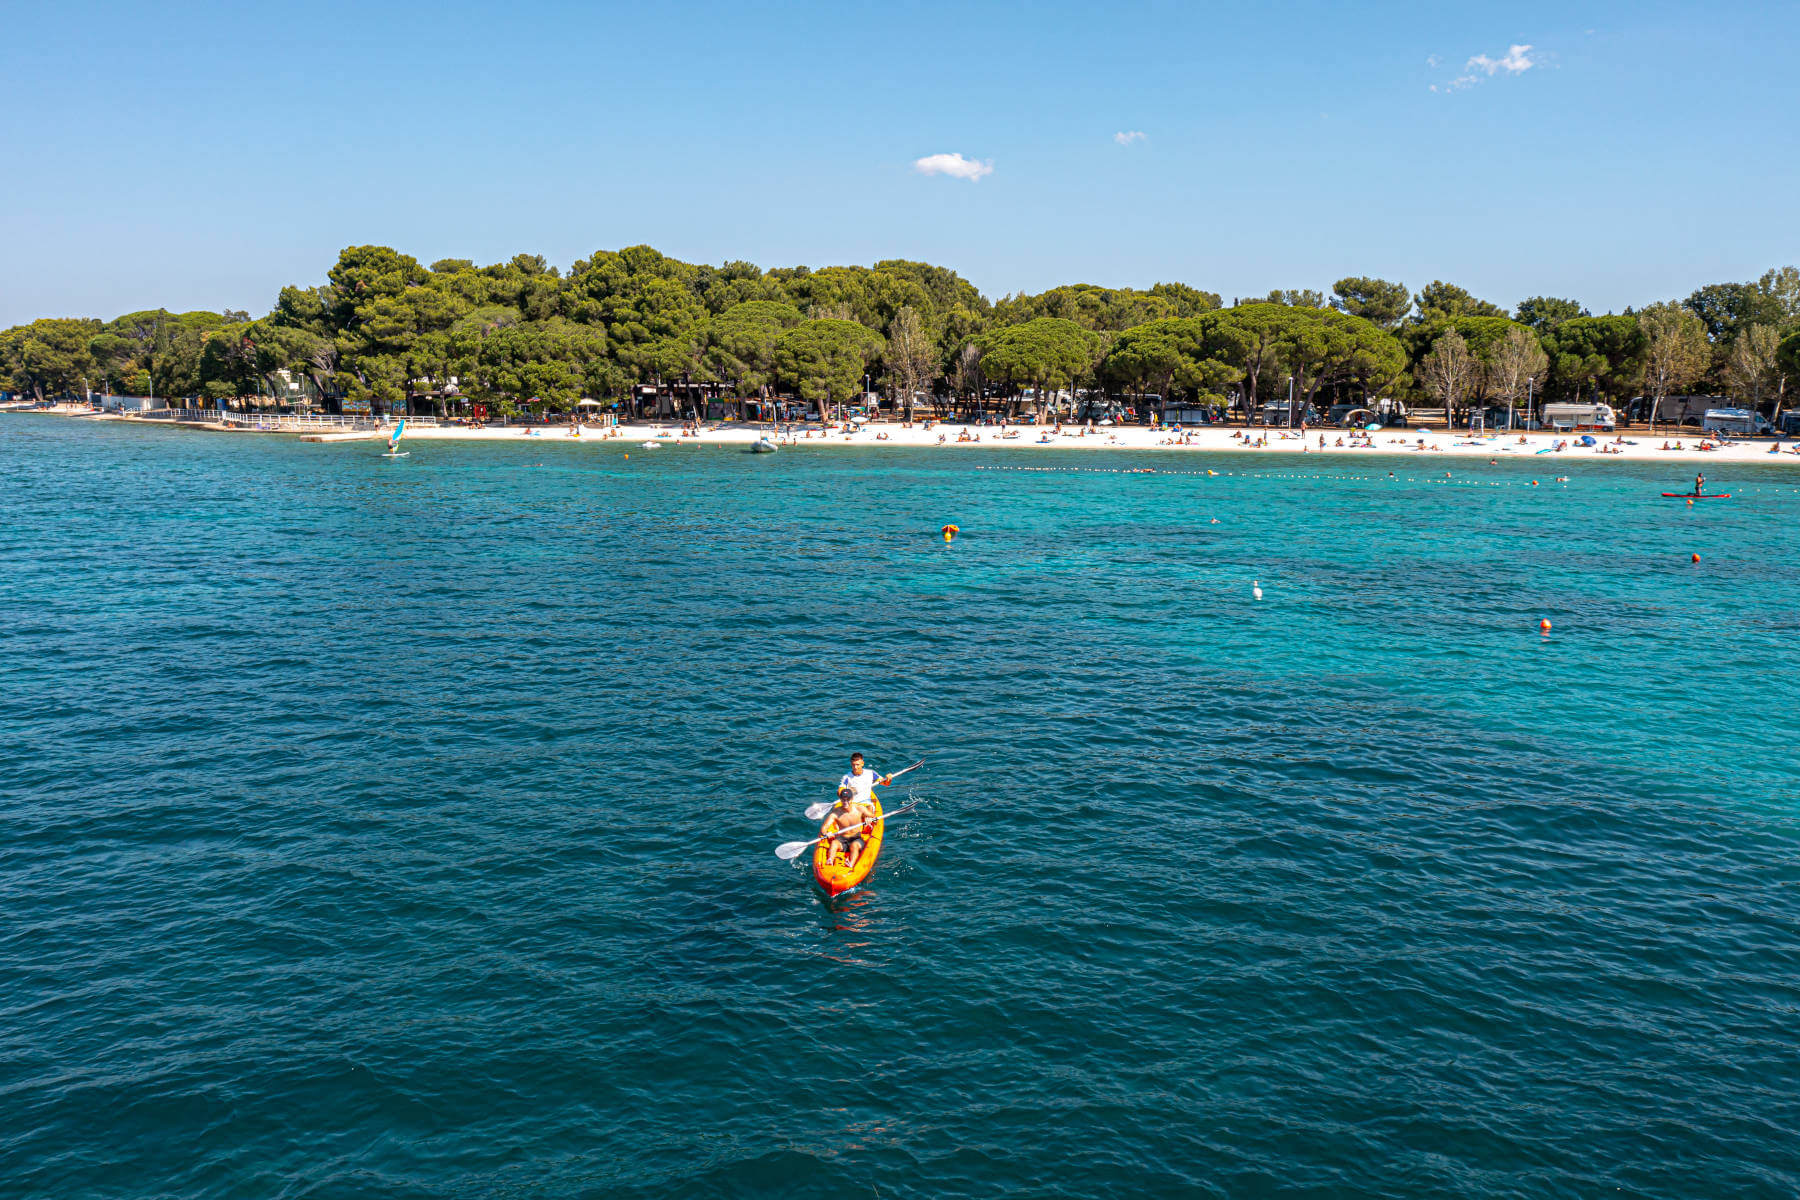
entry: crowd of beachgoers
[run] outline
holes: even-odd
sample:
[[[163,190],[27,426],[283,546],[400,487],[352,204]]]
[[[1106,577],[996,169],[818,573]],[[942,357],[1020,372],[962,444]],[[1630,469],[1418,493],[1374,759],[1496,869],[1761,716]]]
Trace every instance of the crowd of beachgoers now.
[[[408,420],[406,440],[513,440],[529,438],[584,444],[635,443],[659,448],[712,445],[775,448],[873,447],[1188,450],[1266,454],[1366,455],[1372,453],[1513,457],[1539,455],[1605,460],[1712,459],[1800,462],[1800,439],[1740,438],[1685,429],[1598,431],[1472,431],[1425,427],[1362,428],[1078,423],[1018,424],[1005,421],[973,422],[930,418],[773,425],[766,422],[647,421],[615,424],[599,416],[580,421],[521,424]],[[317,440],[341,441],[386,439],[395,424],[387,421],[377,430],[326,434]],[[90,408],[72,405],[49,411],[88,416]],[[114,414],[100,419],[138,419]],[[274,427],[266,432],[295,432]]]
[[[1691,458],[1786,460],[1800,462],[1800,441],[1741,440],[1684,432],[1475,432],[1423,428],[1364,429],[1197,426],[978,423],[923,419],[775,426],[765,423],[670,421],[657,423],[526,426],[439,424],[407,428],[408,439],[517,439],[523,437],[596,443],[649,443],[659,448],[704,445],[750,446],[759,441],[781,448],[872,447],[1187,450],[1265,454],[1325,454],[1414,453],[1497,457],[1541,454],[1600,459]]]

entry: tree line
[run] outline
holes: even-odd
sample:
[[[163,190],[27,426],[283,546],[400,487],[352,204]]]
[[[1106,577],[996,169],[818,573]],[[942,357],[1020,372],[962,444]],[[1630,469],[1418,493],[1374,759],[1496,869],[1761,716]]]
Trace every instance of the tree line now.
[[[744,400],[786,395],[825,407],[877,382],[907,408],[918,398],[969,409],[990,408],[1031,389],[1038,398],[1088,391],[1254,410],[1274,400],[1366,402],[1383,395],[1460,412],[1475,405],[1583,398],[1619,403],[1640,395],[1659,401],[1688,390],[1733,394],[1757,410],[1778,410],[1800,374],[1800,269],[1772,269],[1753,282],[1710,284],[1681,299],[1596,317],[1575,300],[1537,295],[1507,310],[1440,280],[1413,292],[1400,282],[1351,276],[1322,291],[1286,288],[1226,307],[1218,294],[1175,282],[1141,289],[1070,285],[990,301],[951,269],[904,260],[817,269],[688,264],[645,246],[598,252],[562,271],[533,254],[486,266],[451,258],[428,265],[386,246],[345,248],[320,286],[282,288],[270,313],[138,311],[111,319],[45,318],[0,332],[0,378],[10,390],[42,400],[93,389],[211,401],[267,394],[276,375],[305,380],[327,407],[391,410],[416,395],[456,393],[503,409],[565,410],[582,397],[629,398],[634,384],[702,384]]]

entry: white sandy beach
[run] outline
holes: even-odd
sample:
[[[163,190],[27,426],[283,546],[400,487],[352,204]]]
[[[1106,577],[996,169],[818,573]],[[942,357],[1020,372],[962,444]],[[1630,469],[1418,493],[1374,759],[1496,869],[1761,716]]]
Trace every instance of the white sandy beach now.
[[[1067,426],[1059,436],[1046,427],[1000,427],[919,421],[909,427],[897,422],[875,424],[856,430],[788,432],[779,438],[782,450],[835,447],[921,447],[945,450],[1010,448],[1074,450],[1103,449],[1224,452],[1258,456],[1307,455],[1354,457],[1396,453],[1497,459],[1541,456],[1547,462],[1575,459],[1609,461],[1654,459],[1693,464],[1701,472],[1713,461],[1784,463],[1800,467],[1800,441],[1783,441],[1781,453],[1772,453],[1769,440],[1718,443],[1689,434],[1669,437],[1629,432],[1619,435],[1594,435],[1597,446],[1581,446],[1577,435],[1519,432],[1471,439],[1467,434],[1413,429],[1379,431],[1365,438],[1340,429],[1289,434],[1284,430],[1247,430],[1214,426],[1177,434],[1138,425],[1082,430]],[[585,427],[577,439],[568,428],[540,428],[529,434],[519,427],[407,426],[406,440],[540,440],[579,445],[640,447],[648,442],[663,450],[702,445],[747,445],[770,434],[767,425],[702,425],[700,434],[683,434],[678,423]],[[386,434],[325,435],[333,439],[373,440]]]
[[[778,438],[781,449],[907,447],[945,450],[1015,448],[1046,450],[1122,450],[1229,453],[1257,456],[1320,455],[1342,458],[1389,454],[1506,459],[1543,458],[1547,464],[1564,461],[1641,461],[1647,459],[1692,465],[1695,472],[1707,471],[1707,463],[1723,461],[1800,465],[1800,439],[1723,441],[1689,433],[1653,435],[1640,431],[1592,435],[1596,445],[1582,446],[1579,433],[1515,432],[1472,437],[1465,431],[1445,432],[1440,429],[1384,429],[1368,435],[1335,428],[1308,431],[1212,426],[1175,432],[1136,425],[1092,428],[1015,426],[1011,427],[920,420],[913,423],[881,422],[854,429],[791,427]],[[702,445],[744,446],[772,434],[767,424],[726,422],[701,425],[699,434],[685,433],[679,422],[583,426],[577,437],[568,426],[491,425],[479,428],[408,421],[406,441],[542,441],[579,446],[672,449]],[[183,425],[189,429],[294,437],[321,442],[386,440],[389,431],[254,430],[212,425]],[[118,414],[97,415],[70,406],[59,413],[99,421],[168,422]]]

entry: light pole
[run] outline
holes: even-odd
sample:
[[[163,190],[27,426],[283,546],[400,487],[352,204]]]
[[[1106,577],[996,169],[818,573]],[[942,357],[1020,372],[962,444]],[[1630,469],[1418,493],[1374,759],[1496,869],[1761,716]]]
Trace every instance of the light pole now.
[[[1288,388],[1288,406],[1287,415],[1288,419],[1287,424],[1290,431],[1294,428],[1294,375],[1288,377],[1289,390]]]

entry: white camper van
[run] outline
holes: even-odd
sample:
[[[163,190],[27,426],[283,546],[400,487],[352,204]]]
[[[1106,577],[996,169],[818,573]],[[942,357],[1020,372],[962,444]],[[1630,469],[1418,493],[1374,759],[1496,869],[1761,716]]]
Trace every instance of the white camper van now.
[[[1543,406],[1541,412],[1541,425],[1560,430],[1573,430],[1586,429],[1612,431],[1616,424],[1615,413],[1611,406],[1603,403],[1550,403]]]
[[[1754,435],[1773,432],[1769,422],[1751,410],[1742,408],[1708,409],[1703,416],[1702,431],[1730,434]]]

